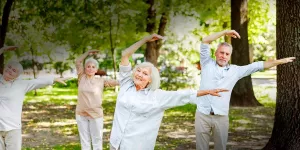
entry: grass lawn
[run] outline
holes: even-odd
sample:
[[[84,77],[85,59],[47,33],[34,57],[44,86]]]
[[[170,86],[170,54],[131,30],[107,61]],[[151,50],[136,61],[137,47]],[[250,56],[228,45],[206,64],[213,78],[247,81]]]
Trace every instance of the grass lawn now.
[[[49,87],[47,88],[38,90],[38,95],[33,97],[33,92],[27,94],[26,99],[24,103],[22,120],[23,126],[23,150],[45,150],[49,149],[54,150],[80,150],[80,145],[75,117],[76,97],[77,90],[73,88],[55,88]],[[254,87],[257,99],[266,107],[249,107],[245,108],[233,107],[230,110],[230,127],[228,143],[228,149],[261,149],[267,142],[272,130],[275,107],[275,101],[271,99],[261,91],[265,91],[264,87]],[[167,110],[165,113],[160,129],[155,148],[156,150],[175,149],[180,150],[195,149],[194,117],[196,106],[191,104]],[[113,90],[105,90],[103,105],[105,115],[104,120],[104,125],[103,150],[109,150],[109,136],[112,124],[116,95]],[[213,142],[210,142],[211,146],[213,146]]]

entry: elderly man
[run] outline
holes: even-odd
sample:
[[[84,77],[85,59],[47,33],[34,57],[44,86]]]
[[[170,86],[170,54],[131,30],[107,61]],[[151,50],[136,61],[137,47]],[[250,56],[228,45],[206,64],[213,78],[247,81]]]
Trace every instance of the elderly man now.
[[[195,118],[196,144],[197,150],[208,150],[211,133],[213,134],[215,149],[218,150],[225,150],[228,136],[229,122],[228,115],[231,92],[234,86],[238,80],[255,72],[265,69],[270,68],[274,66],[291,62],[295,59],[295,57],[291,57],[278,60],[254,62],[254,63],[244,66],[240,66],[228,64],[232,53],[232,46],[226,42],[220,43],[215,53],[216,59],[217,60],[213,60],[210,56],[210,48],[209,44],[220,37],[225,35],[230,36],[234,38],[240,38],[240,35],[236,31],[232,30],[225,30],[208,36],[203,39],[200,49],[201,78],[200,89],[201,90],[220,88],[228,89],[229,92],[220,93],[221,97],[215,97],[208,95],[203,96],[197,98],[200,99],[196,101],[197,107]]]
[[[54,81],[59,83],[65,84],[64,80],[67,78],[48,78],[29,80],[22,80],[18,78],[23,71],[23,67],[19,62],[15,61],[9,61],[4,68],[3,74],[0,74],[0,150],[21,150],[22,137],[21,134],[21,118],[23,101],[26,93],[32,90],[44,87],[53,84]],[[0,49],[0,55],[5,51],[14,50],[17,48],[14,46],[10,46],[8,47],[4,47]]]

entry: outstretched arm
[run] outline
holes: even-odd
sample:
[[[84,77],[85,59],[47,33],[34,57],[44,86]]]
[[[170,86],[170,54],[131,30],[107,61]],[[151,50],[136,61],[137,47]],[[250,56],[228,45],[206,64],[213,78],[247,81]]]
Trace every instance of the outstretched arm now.
[[[223,30],[225,31],[218,32],[210,35],[204,38],[203,37],[202,43],[209,44],[213,41],[219,38],[220,38],[220,37],[225,35],[230,36],[234,38],[240,38],[240,35],[234,30]]]
[[[5,46],[7,47],[2,47],[0,50],[0,55],[6,51],[12,51],[17,49],[17,46]]]
[[[122,52],[121,65],[126,66],[129,64],[129,59],[132,54],[139,48],[144,44],[147,42],[150,42],[155,41],[161,39],[163,39],[163,37],[157,34],[153,34],[148,36],[147,36],[142,39],[129,47]]]
[[[216,96],[220,97],[219,92],[227,92],[230,90],[224,89],[214,89],[212,90],[198,90],[197,93],[197,97],[206,95],[210,94],[208,95]]]
[[[268,69],[275,66],[282,64],[284,64],[292,62],[297,58],[295,57],[289,57],[285,58],[277,60],[273,60],[265,61],[264,64],[264,69]]]

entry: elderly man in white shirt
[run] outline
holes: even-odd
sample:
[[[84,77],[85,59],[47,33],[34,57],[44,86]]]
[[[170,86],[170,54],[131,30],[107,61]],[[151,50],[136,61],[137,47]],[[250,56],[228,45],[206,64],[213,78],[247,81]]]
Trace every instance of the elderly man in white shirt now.
[[[118,95],[111,134],[110,138],[111,150],[119,149],[120,150],[153,150],[155,146],[155,142],[163,115],[165,110],[169,108],[185,104],[191,101],[197,96],[208,95],[219,96],[219,92],[225,92],[225,89],[206,90],[192,91],[194,90],[171,91],[166,91],[158,89],[160,85],[160,78],[158,70],[154,65],[148,62],[145,62],[138,65],[132,70],[129,60],[129,57],[140,47],[147,42],[164,38],[161,35],[154,34],[144,38],[123,51],[120,66],[120,91]]]
[[[234,86],[238,80],[255,72],[275,66],[281,64],[283,64],[294,61],[295,57],[291,57],[278,60],[254,62],[254,63],[244,66],[240,66],[228,64],[232,53],[232,46],[226,42],[220,43],[215,53],[216,60],[212,60],[210,52],[211,52],[209,44],[220,37],[225,35],[230,36],[234,38],[240,38],[240,35],[236,31],[232,30],[226,30],[204,37],[200,49],[200,62],[202,70],[201,77],[200,90],[212,89],[217,88],[224,88],[229,90],[229,92],[220,93],[221,97],[215,97],[207,95],[197,98],[198,99],[195,103],[197,104],[197,109],[195,117],[196,145],[197,150],[208,150],[211,133],[212,133],[214,140],[215,150],[225,150],[228,136],[229,122],[228,115],[231,92]]]
[[[44,87],[53,84],[54,81],[59,82],[65,84],[64,80],[67,80],[64,78],[48,78],[29,80],[24,80],[18,79],[19,75],[23,72],[23,67],[19,62],[13,61],[9,61],[4,68],[3,74],[4,75],[0,74],[0,150],[21,150],[22,141],[21,124],[21,117],[23,101],[26,93],[32,90]],[[17,48],[14,46],[10,46],[8,47],[4,47],[0,49],[0,55],[5,51],[11,50],[15,50]]]

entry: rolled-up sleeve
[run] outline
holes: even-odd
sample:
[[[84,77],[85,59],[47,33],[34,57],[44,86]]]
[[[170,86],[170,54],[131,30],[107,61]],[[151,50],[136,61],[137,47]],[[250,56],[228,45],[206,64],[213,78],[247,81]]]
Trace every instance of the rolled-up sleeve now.
[[[238,66],[239,78],[242,78],[251,74],[258,71],[264,70],[263,61],[258,61],[260,62],[255,62],[248,65],[242,66]]]
[[[157,98],[159,102],[159,106],[163,109],[166,109],[171,108],[176,106],[180,106],[184,105],[188,103],[192,103],[196,98],[197,92],[196,90],[186,90],[172,91],[168,91],[160,90],[160,89],[156,91],[156,98]]]
[[[200,63],[202,66],[206,66],[204,65],[206,64],[213,59],[211,57],[210,55],[211,51],[210,53],[210,46],[211,45],[202,43],[200,46]]]
[[[33,90],[45,87],[49,85],[52,85],[54,81],[54,77],[48,77],[46,78],[41,78],[30,80],[28,80],[24,81],[28,84],[26,84],[26,88],[25,91],[28,92],[32,90]]]

